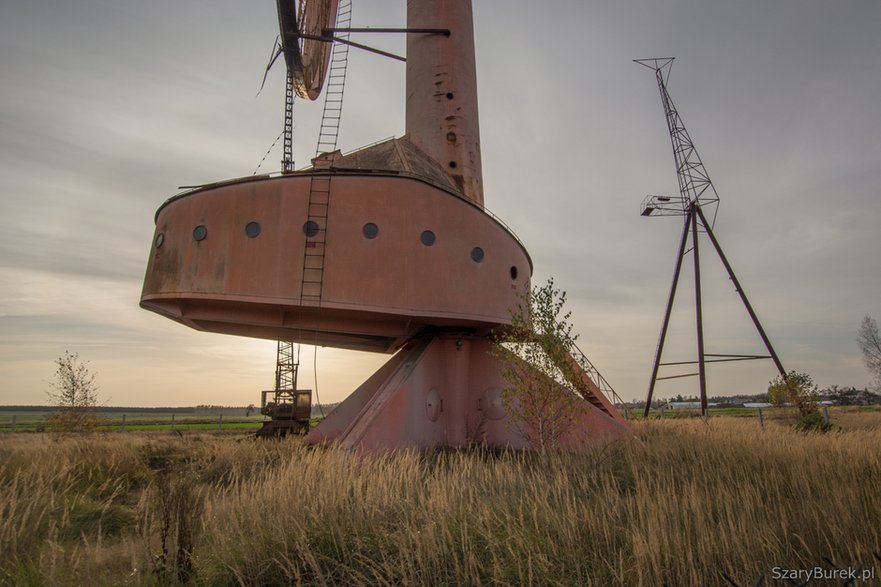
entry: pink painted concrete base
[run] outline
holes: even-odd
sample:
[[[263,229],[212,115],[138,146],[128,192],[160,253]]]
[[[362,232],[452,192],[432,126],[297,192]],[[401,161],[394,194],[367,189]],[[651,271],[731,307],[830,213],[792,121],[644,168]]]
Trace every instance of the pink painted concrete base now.
[[[412,340],[309,433],[307,440],[313,444],[336,444],[345,448],[370,451],[408,447],[422,448],[463,446],[473,444],[520,449],[531,447],[520,423],[511,421],[501,396],[505,383],[500,372],[500,358],[491,353],[491,343],[482,337],[446,335]],[[587,397],[574,429],[563,441],[563,445],[575,445],[582,442],[624,435],[628,430],[627,423],[592,383],[586,381]]]

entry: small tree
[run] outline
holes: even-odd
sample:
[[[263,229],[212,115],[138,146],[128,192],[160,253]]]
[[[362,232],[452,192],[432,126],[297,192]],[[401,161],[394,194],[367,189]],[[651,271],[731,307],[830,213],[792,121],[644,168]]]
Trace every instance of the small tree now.
[[[796,428],[807,431],[814,430],[826,432],[830,427],[820,413],[817,401],[818,397],[818,390],[809,374],[790,371],[785,377],[779,376],[769,383],[768,394],[769,402],[779,407],[787,403],[792,403],[798,411],[799,417]]]
[[[64,355],[55,360],[56,368],[54,380],[48,384],[55,390],[46,392],[57,409],[47,420],[50,427],[71,431],[91,429],[101,423],[96,410],[98,403],[98,386],[96,382],[97,375],[89,370],[86,361],[81,361],[78,354],[65,350]]]
[[[566,293],[555,288],[552,278],[544,285],[535,287],[523,296],[512,314],[512,323],[496,340],[497,351],[503,359],[502,375],[508,385],[503,392],[502,397],[512,421],[516,422],[525,438],[543,453],[550,448],[556,448],[564,437],[571,432],[582,410],[587,409],[587,405],[579,395],[573,382],[581,380],[581,374],[585,366],[581,364],[581,353],[572,353],[578,335],[572,333],[573,325],[568,322],[571,312],[564,312]]]
[[[881,392],[881,339],[877,324],[873,318],[867,314],[863,319],[859,332],[857,342],[863,354],[865,363],[867,367],[874,379],[874,389]]]

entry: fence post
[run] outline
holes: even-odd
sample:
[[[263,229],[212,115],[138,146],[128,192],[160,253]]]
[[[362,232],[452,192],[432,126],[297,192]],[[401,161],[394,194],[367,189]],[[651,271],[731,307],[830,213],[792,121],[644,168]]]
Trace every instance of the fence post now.
[[[763,415],[762,408],[757,408],[757,413],[760,425],[761,428],[764,429],[764,420]]]
[[[823,416],[825,425],[828,426],[830,425],[830,419],[828,407],[824,405],[823,408]]]
[[[122,415],[122,419],[120,429],[120,431],[125,431],[126,423],[126,414],[123,413]]]
[[[13,414],[12,417],[12,432],[16,432],[17,424],[17,415]]]
[[[218,428],[218,432],[222,431],[223,415],[221,412],[219,415]]]
[[[173,431],[175,427],[175,415],[173,412],[171,415],[171,430]]]

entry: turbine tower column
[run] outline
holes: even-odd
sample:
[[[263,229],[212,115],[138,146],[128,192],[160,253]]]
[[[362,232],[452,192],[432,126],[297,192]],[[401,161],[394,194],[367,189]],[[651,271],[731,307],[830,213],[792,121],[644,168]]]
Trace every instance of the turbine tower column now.
[[[472,9],[472,0],[407,0],[407,27],[412,29],[425,28],[442,28],[450,30],[450,36],[439,34],[409,34],[407,43],[406,90],[406,137],[445,168],[463,194],[478,205],[483,207],[483,194],[478,115],[477,88]]]

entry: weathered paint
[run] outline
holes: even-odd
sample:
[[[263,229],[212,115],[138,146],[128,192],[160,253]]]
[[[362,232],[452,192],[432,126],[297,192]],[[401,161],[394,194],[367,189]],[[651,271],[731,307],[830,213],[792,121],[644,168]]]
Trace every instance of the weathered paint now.
[[[454,447],[472,444],[519,449],[530,448],[529,435],[536,436],[522,422],[514,422],[501,399],[501,391],[507,384],[501,376],[500,359],[485,338],[469,336],[441,336],[414,339],[340,405],[316,428],[309,432],[307,441],[317,444],[334,444],[356,450],[373,451],[406,447]],[[609,413],[585,403],[578,414],[576,423],[560,443],[566,447],[627,434],[627,424],[614,409]]]
[[[407,39],[406,100],[406,137],[444,167],[462,193],[481,207],[484,203],[479,129],[477,85],[471,0],[407,0],[407,24],[409,28],[442,28],[450,30],[450,36],[436,34],[410,34]]]
[[[416,33],[408,35],[406,136],[352,155],[327,157],[310,172],[233,180],[196,189],[168,201],[160,208],[140,305],[198,330],[382,352],[401,350],[309,434],[310,443],[338,443],[359,450],[469,445],[473,443],[520,448],[528,446],[522,424],[512,420],[502,399],[501,359],[492,352],[487,333],[510,323],[510,313],[530,287],[532,264],[524,247],[502,224],[484,212],[471,6],[471,0],[407,0],[409,28],[449,28],[450,35]],[[587,398],[566,444],[624,434],[626,423],[586,375],[579,388]],[[322,239],[310,239],[304,231],[312,175],[331,177],[328,213]],[[323,247],[320,299],[304,289],[304,275],[317,272],[304,264],[304,251]],[[250,222],[260,223],[260,235],[249,238],[244,229]],[[427,247],[419,237],[427,229],[437,236],[433,245]],[[368,222],[379,227],[375,239],[362,232]],[[206,227],[206,239],[194,239],[196,226]],[[475,246],[483,250],[478,260],[471,256]]]
[[[326,244],[316,243],[304,234],[310,178],[305,174],[220,184],[177,197],[160,209],[140,305],[200,330],[280,340],[297,340],[342,348],[391,352],[425,328],[458,328],[484,334],[510,320],[510,310],[528,285],[532,267],[526,251],[512,234],[470,201],[417,179],[395,176],[336,175],[332,178]],[[326,246],[320,311],[314,302],[302,300],[304,251],[311,246]],[[429,229],[437,236],[433,246],[422,245],[420,234]],[[244,229],[250,222],[260,223],[260,235],[250,239]],[[368,239],[362,231],[367,222],[378,226],[377,238]],[[193,237],[196,226],[205,226],[208,236],[200,242]],[[481,263],[472,260],[472,248],[480,247],[485,255]],[[159,234],[163,235],[162,247],[154,246]]]

